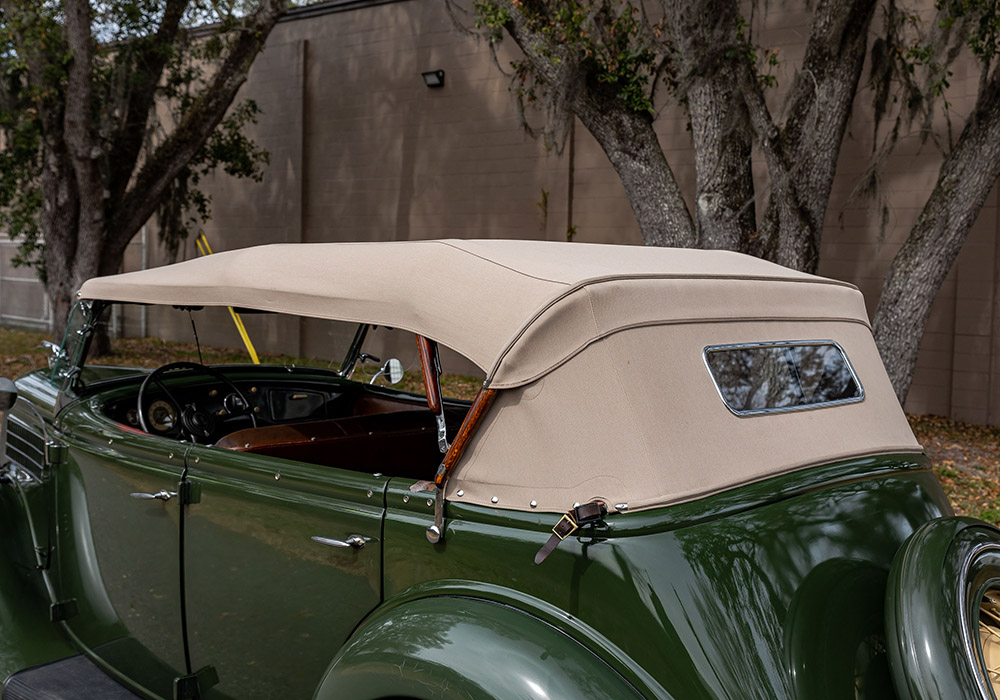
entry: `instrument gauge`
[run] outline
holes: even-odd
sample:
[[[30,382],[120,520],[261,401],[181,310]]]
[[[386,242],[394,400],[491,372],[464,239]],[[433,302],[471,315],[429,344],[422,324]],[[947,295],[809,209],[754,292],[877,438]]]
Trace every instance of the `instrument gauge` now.
[[[243,400],[236,393],[230,393],[223,399],[223,405],[226,411],[230,414],[243,413],[247,412],[249,408]]]
[[[177,413],[175,408],[168,402],[164,400],[157,400],[151,404],[147,414],[150,426],[153,429],[160,432],[167,432],[171,430],[175,427],[177,420]]]

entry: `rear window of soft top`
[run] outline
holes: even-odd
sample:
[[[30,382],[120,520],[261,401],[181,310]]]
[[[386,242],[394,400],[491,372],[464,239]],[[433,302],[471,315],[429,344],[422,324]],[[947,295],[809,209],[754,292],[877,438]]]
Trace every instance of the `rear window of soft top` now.
[[[864,391],[842,347],[834,341],[809,341],[768,342],[711,346],[704,348],[704,359],[719,393],[728,408],[738,416],[821,407],[864,400]]]

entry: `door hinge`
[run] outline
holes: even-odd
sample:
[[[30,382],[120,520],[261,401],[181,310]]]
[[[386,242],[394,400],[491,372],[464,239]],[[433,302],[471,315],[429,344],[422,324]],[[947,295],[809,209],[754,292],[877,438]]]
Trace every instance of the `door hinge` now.
[[[49,546],[44,547],[35,547],[34,551],[36,559],[36,570],[48,570],[51,563],[52,548]]]
[[[180,504],[184,505],[188,505],[200,503],[202,490],[200,483],[190,481],[186,479],[179,483]]]
[[[174,678],[174,700],[198,700],[205,691],[219,683],[218,674],[214,666],[209,665],[202,668],[191,675]]]
[[[68,599],[68,600],[56,602],[50,605],[50,622],[56,622],[65,621],[75,616],[78,612],[78,605],[76,599]]]

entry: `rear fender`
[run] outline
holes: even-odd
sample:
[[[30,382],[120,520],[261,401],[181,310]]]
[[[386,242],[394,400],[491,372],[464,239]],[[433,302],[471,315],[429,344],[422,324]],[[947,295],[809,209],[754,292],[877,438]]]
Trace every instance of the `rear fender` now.
[[[915,531],[897,553],[890,572],[886,595],[886,610],[888,649],[898,696],[902,700],[949,700],[953,698],[994,698],[996,685],[989,682],[985,673],[978,628],[980,604],[987,588],[997,588],[1000,581],[1000,530],[984,522],[965,517],[950,517],[929,521]]]
[[[598,657],[571,638],[541,620],[507,606],[477,599],[445,596],[418,599],[376,614],[359,628],[331,664],[315,696],[316,700],[343,698],[362,700],[403,697],[424,700],[444,699],[534,700],[545,698],[613,698],[623,700],[641,697],[630,684]]]

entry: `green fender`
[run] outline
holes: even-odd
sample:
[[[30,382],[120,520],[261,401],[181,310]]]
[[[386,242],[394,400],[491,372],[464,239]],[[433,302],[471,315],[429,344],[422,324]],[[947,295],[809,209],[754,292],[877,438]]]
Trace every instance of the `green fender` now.
[[[988,699],[992,697],[979,670],[978,615],[980,601],[987,587],[1000,583],[1000,531],[984,522],[963,517],[950,517],[933,520],[918,528],[901,547],[894,559],[886,592],[886,631],[893,676],[899,700],[919,700]]]
[[[366,700],[403,697],[424,700],[557,700],[567,698],[612,698],[622,700],[641,698],[634,688],[597,656],[547,623],[506,605],[470,598],[444,596],[419,599],[384,610],[364,622],[332,662],[315,696],[316,700],[343,698]]]
[[[3,539],[3,552],[0,558],[0,683],[17,671],[67,657],[77,653],[62,636],[58,625],[50,621],[49,613],[50,602],[45,594],[44,574],[35,566],[35,554],[24,530],[27,525],[27,517],[13,485],[3,482],[0,486],[0,532]]]

